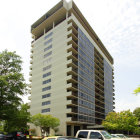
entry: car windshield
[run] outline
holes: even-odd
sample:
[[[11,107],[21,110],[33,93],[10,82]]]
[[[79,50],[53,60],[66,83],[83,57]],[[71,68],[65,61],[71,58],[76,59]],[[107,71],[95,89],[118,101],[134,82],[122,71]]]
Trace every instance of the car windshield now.
[[[108,133],[109,132],[104,131],[101,131],[102,135],[107,139],[110,139],[114,137],[112,136]]]

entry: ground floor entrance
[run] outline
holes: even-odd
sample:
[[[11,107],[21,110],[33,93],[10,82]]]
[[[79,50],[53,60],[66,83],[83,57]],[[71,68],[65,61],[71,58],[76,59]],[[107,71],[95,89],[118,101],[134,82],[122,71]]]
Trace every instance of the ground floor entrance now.
[[[86,126],[85,125],[81,125],[80,123],[80,125],[76,124],[67,124],[67,128],[66,126],[67,130],[66,133],[67,131],[67,136],[75,136],[78,130],[85,129],[86,129]]]

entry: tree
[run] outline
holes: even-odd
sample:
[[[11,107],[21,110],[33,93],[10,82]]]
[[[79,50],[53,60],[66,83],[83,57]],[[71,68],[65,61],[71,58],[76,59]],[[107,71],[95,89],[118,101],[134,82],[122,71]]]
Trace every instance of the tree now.
[[[140,122],[140,107],[137,107],[133,112],[133,113],[138,119]]]
[[[45,115],[38,113],[40,114],[37,114],[33,116],[32,115],[31,121],[35,126],[39,126],[41,130],[41,134],[43,129],[47,134],[49,134],[49,130],[50,128],[54,129],[55,127],[59,126],[60,122],[59,119],[54,117],[50,115]]]
[[[138,121],[137,117],[134,116],[132,112],[129,111],[131,110],[126,110],[128,111],[123,111],[119,113],[118,111],[118,113],[114,112],[109,113],[105,119],[102,124],[106,129],[111,130],[118,130],[130,132],[131,130],[131,132],[135,132],[136,129],[137,131],[138,125]]]
[[[134,94],[136,94],[136,96],[139,92],[140,94],[140,85],[138,88],[134,90]]]
[[[4,129],[6,132],[19,131],[27,131],[28,129],[28,127],[27,123],[30,122],[30,113],[28,112],[29,106],[28,104],[21,104],[21,105],[18,109],[17,107],[16,113],[15,113],[13,118],[5,121]]]
[[[118,120],[119,114],[115,112],[109,112],[102,124],[107,130],[119,130],[119,127],[117,122]]]
[[[21,101],[21,99],[19,95],[24,95],[26,92],[26,86],[25,81],[21,72],[22,68],[21,69],[22,60],[21,62],[21,57],[19,56],[14,52],[9,52],[6,50],[2,52],[0,52],[0,120],[8,120],[13,118],[12,115],[16,113],[17,107],[18,106],[20,105]]]

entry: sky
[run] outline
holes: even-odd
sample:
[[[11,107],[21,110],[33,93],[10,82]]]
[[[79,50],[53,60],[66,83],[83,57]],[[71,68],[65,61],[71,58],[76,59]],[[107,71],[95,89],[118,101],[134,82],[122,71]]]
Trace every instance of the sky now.
[[[136,96],[137,95],[132,94],[134,89],[140,85],[140,0],[73,0],[76,4],[91,26],[99,37],[114,59],[115,93],[115,110],[117,112],[130,109],[132,112],[136,107],[140,107],[140,94]],[[4,0],[0,2],[0,52],[6,49],[9,51],[15,51],[21,56],[24,63],[22,64],[23,69],[22,73],[23,73],[27,83],[29,83],[29,71],[30,61],[31,37],[30,28],[33,23],[60,1],[58,0]],[[24,101],[27,102],[27,97],[24,97]]]

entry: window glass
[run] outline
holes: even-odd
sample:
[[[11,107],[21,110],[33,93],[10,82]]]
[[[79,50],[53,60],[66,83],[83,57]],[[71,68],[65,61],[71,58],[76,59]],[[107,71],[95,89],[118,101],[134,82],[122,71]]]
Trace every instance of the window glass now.
[[[51,75],[51,72],[49,72],[44,74],[43,73],[43,78],[47,77],[47,76]]]
[[[50,37],[51,35],[52,37],[53,32],[50,33],[43,38],[46,39]]]
[[[51,41],[52,43],[52,38],[47,41],[43,43],[45,44],[43,45],[48,45]]]
[[[44,52],[52,48],[52,45],[50,45],[44,49]]]
[[[49,87],[42,88],[42,91],[46,91],[51,89],[51,86],[47,86]]]
[[[42,113],[49,112],[50,112],[50,108],[45,108],[47,109],[42,109],[41,113],[42,111]]]
[[[100,133],[96,132],[91,132],[90,135],[90,139],[100,139],[102,137]]]
[[[49,65],[45,67],[44,66],[43,71],[45,71],[51,68],[52,66],[53,65]]]
[[[44,57],[45,58],[51,55],[52,53],[52,51],[51,51],[44,55]]]
[[[88,132],[86,131],[81,131],[80,133],[79,131],[78,138],[87,138]]]
[[[42,109],[42,113],[49,112],[50,112],[50,108],[46,108],[48,109]]]
[[[51,57],[49,58],[44,61],[43,60],[43,65],[46,65],[51,62],[52,58]]]
[[[50,101],[44,101],[46,102],[42,102],[42,106],[47,105],[51,103]]]
[[[52,96],[51,95],[51,93],[46,94],[42,95],[42,99],[45,98]]]
[[[111,139],[112,137],[109,133],[105,131],[101,131],[101,132],[106,139]]]
[[[51,79],[50,79],[43,81],[42,84],[46,84],[51,82]]]

